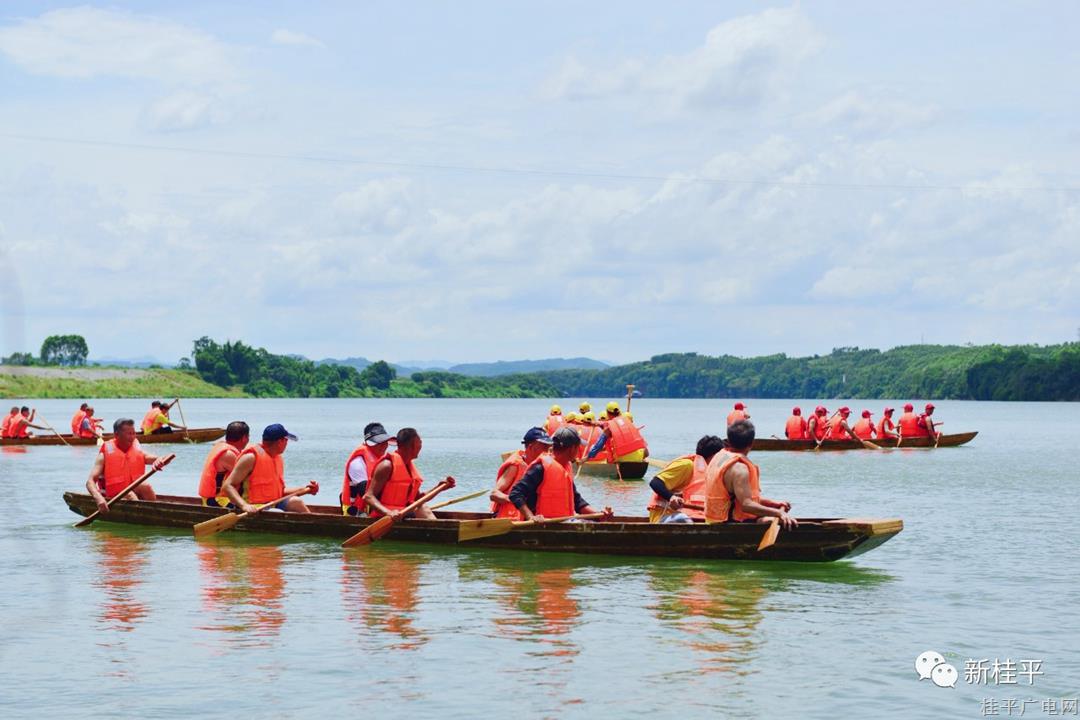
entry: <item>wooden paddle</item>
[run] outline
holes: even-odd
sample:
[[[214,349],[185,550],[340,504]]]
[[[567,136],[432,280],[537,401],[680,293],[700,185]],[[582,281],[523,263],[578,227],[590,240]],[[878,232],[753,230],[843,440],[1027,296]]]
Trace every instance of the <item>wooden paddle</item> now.
[[[193,443],[190,437],[188,427],[182,408],[180,404],[180,399],[176,398],[174,402],[180,414],[182,423],[184,427],[185,438],[189,443]]]
[[[389,515],[384,515],[342,543],[342,547],[347,548],[369,544],[389,533],[397,519]],[[446,480],[453,480],[449,477],[437,485],[430,491],[406,507],[402,511],[402,517],[413,511],[446,489],[453,485]]]
[[[430,506],[431,510],[439,509],[444,507],[488,494],[491,491],[487,489],[482,489],[482,490],[460,497],[452,499]]]
[[[256,514],[269,507],[273,507],[280,503],[293,497],[298,497],[310,492],[310,487],[304,487],[283,496],[277,499],[261,505],[251,512],[235,513],[230,513],[193,525],[193,534],[196,539],[202,539],[233,528],[241,520]]]
[[[110,508],[117,502],[139,486],[157,472],[157,469],[153,468],[140,477],[133,481],[120,492],[111,499],[108,500],[106,504]],[[73,527],[83,527],[90,524],[100,515],[99,509],[73,525]],[[162,459],[162,469],[176,457],[174,453],[169,455]]]
[[[45,426],[49,430],[59,438],[65,445],[70,447],[70,443],[59,433],[45,420],[42,418],[38,418]]]
[[[664,460],[659,458],[647,457],[646,462],[651,466],[662,469],[667,467],[671,461]]]
[[[626,412],[630,411],[631,400],[633,391],[635,387],[633,384],[626,384],[627,391]]]
[[[575,515],[546,519],[542,521],[535,520],[516,521],[511,518],[493,518],[470,521],[463,521],[459,524],[458,541],[461,542],[506,534],[514,530],[539,524],[560,523],[572,519],[594,519],[603,517],[605,513],[591,513],[593,514]]]
[[[769,525],[764,534],[756,550],[760,551],[771,546],[776,542],[780,529],[778,518],[774,517],[769,517]]]

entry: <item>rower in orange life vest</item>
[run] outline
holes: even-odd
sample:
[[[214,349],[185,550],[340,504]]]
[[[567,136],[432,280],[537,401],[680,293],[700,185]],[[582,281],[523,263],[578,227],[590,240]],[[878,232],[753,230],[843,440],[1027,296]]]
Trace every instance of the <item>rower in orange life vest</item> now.
[[[936,430],[936,425],[931,417],[934,411],[935,407],[932,403],[927,403],[923,414],[919,416],[917,423],[920,429],[923,431],[924,435],[937,439],[941,435]]]
[[[910,403],[906,403],[903,408],[903,413],[900,417],[897,424],[900,439],[915,437],[926,437],[925,425],[919,425],[919,418],[913,411],[913,405]]]
[[[543,429],[549,436],[567,423],[568,419],[562,415],[561,407],[558,405],[553,405],[550,409],[549,414],[544,424]]]
[[[231,507],[229,500],[223,489],[224,480],[232,471],[240,454],[248,446],[250,430],[248,424],[242,421],[233,421],[227,426],[224,441],[219,441],[212,446],[205,460],[200,478],[198,493],[204,506]]]
[[[177,424],[169,418],[168,413],[170,408],[179,401],[175,400],[171,403],[166,403],[163,401],[153,401],[151,409],[145,416],[141,424],[142,433],[147,434],[160,434],[173,432],[175,427],[181,430],[188,430],[185,426]]]
[[[232,470],[221,486],[231,502],[243,512],[252,512],[259,506],[274,501],[303,487],[286,487],[284,480],[284,465],[282,456],[290,440],[299,440],[296,436],[288,432],[283,425],[275,423],[268,426],[263,430],[261,443],[249,446],[240,453]],[[285,511],[306,513],[310,511],[300,497],[294,497],[275,503],[274,508]],[[315,480],[306,485],[312,495],[317,494],[319,486]]]
[[[792,529],[798,525],[796,519],[788,514],[791,507],[790,502],[770,500],[761,496],[758,467],[747,458],[755,438],[755,428],[749,420],[742,420],[727,428],[727,447],[715,455],[707,466],[705,478],[705,523],[736,522],[767,522],[769,518],[776,517],[784,529]]]
[[[9,418],[5,418],[6,426],[4,437],[11,438],[27,438],[32,437],[28,429],[46,430],[47,428],[32,423],[36,415],[36,409],[32,410],[26,406],[22,406],[17,412],[13,412],[17,409],[12,407],[13,413]]]
[[[825,439],[829,429],[829,425],[827,415],[827,409],[823,406],[819,405],[815,409],[814,415],[808,420],[807,433],[808,437],[813,440],[819,445]]]
[[[854,438],[853,433],[846,420],[850,415],[850,408],[845,406],[840,408],[837,415],[830,421],[829,428],[826,439],[831,440],[850,440]]]
[[[534,427],[527,431],[522,442],[524,449],[514,451],[507,460],[503,462],[497,473],[496,485],[489,496],[492,502],[491,509],[495,517],[521,520],[521,515],[510,501],[508,494],[516,482],[520,480],[528,466],[551,448],[553,440],[542,428]]]
[[[2,423],[0,423],[0,438],[9,438],[11,424],[20,416],[20,408],[17,406],[13,406],[8,415],[4,416]]]
[[[145,466],[149,464],[159,471],[163,465],[159,457],[143,451],[136,438],[134,419],[120,418],[113,423],[114,438],[101,445],[86,484],[87,490],[94,500],[100,513],[105,514],[109,511],[106,501],[118,495],[125,487],[145,473]],[[157,500],[156,494],[149,483],[144,482],[124,499]]]
[[[883,411],[883,416],[878,422],[876,428],[877,435],[879,439],[893,439],[898,436],[893,432],[896,428],[892,420],[894,409],[890,407],[885,407]]]
[[[606,413],[609,419],[602,424],[602,433],[587,454],[585,460],[592,460],[604,447],[608,445],[608,462],[642,462],[648,457],[648,449],[640,430],[633,424],[632,419],[622,413],[617,403],[613,401],[606,406]]]
[[[736,402],[732,411],[727,415],[726,426],[730,426],[740,420],[749,419],[750,415],[746,411],[746,406],[741,402]]]
[[[364,427],[364,442],[351,453],[346,463],[342,489],[339,499],[344,513],[352,516],[367,517],[364,496],[369,480],[372,476],[376,466],[385,456],[393,436],[389,434],[381,423],[371,422]]]
[[[97,438],[101,436],[100,419],[93,416],[94,412],[94,407],[84,404],[82,409],[79,414],[79,422],[72,433],[77,437],[82,438]]]
[[[699,439],[694,453],[674,459],[649,482],[654,493],[648,507],[650,523],[692,523],[694,519],[704,519],[704,510],[684,508],[684,504],[703,506],[705,499],[705,477],[708,464],[714,456],[724,448],[723,438],[707,435]]]
[[[529,465],[521,479],[512,487],[508,495],[509,499],[526,519],[541,522],[546,519],[571,516],[575,514],[592,514],[597,512],[578,493],[573,480],[572,461],[577,455],[581,440],[574,428],[564,427],[552,437],[552,454],[542,454]],[[614,514],[609,506],[602,509],[605,519]]]
[[[390,516],[396,519],[403,517],[403,509],[412,503],[421,495],[420,490],[423,479],[414,463],[422,448],[422,440],[415,428],[401,428],[396,435],[397,450],[389,453],[376,465],[364,496],[370,517]],[[425,519],[435,519],[434,513],[426,504],[422,504],[407,516]],[[456,484],[454,478],[448,476],[443,482],[452,488]]]
[[[72,417],[70,425],[72,434],[77,436],[80,427],[89,405],[84,401],[80,406],[79,410]]]
[[[807,420],[801,416],[801,408],[797,406],[792,409],[792,414],[788,419],[785,426],[785,435],[788,440],[802,441],[810,439]]]
[[[871,419],[873,414],[868,410],[863,410],[859,421],[854,424],[851,429],[851,433],[857,438],[865,440],[870,440],[875,437],[876,431],[874,424]]]

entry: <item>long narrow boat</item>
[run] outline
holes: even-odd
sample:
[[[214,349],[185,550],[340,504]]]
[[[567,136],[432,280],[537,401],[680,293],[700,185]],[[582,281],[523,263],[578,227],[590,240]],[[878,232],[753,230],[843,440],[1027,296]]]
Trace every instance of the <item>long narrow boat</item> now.
[[[178,430],[171,433],[163,433],[147,435],[140,433],[136,436],[140,444],[177,443],[191,442],[196,443],[213,441],[225,436],[225,428],[194,428],[187,431]],[[27,438],[8,438],[0,439],[0,446],[21,445],[63,445],[66,439],[68,445],[94,446],[98,441],[94,438],[83,438],[68,434],[62,434],[63,441],[56,435],[46,435],[42,434]],[[113,438],[113,433],[105,433],[102,438],[107,441]]]
[[[774,438],[756,438],[753,445],[753,452],[770,451],[814,451],[815,443],[809,440],[803,441]],[[978,431],[959,433],[941,436],[937,447],[955,447],[969,442],[978,435]],[[861,450],[866,449],[859,440],[824,440],[821,445],[821,450]],[[904,438],[899,448],[931,448],[935,446],[933,440],[928,437]],[[882,448],[896,448],[898,442],[894,439],[874,439],[870,441]]]
[[[596,477],[625,480],[642,480],[645,476],[649,465],[647,461],[637,462],[623,462],[615,463],[609,462],[605,459],[593,459],[595,460],[575,464],[575,472],[580,467],[581,474]],[[512,452],[503,452],[501,456],[503,462],[510,456]]]
[[[405,520],[395,525],[386,539],[462,547],[478,547],[633,556],[673,557],[724,560],[768,560],[826,562],[865,553],[897,535],[903,528],[901,519],[802,519],[794,531],[781,531],[775,545],[759,552],[757,548],[765,528],[757,524],[651,524],[643,517],[618,517],[606,522],[532,526],[496,536],[458,543],[460,521],[490,518],[490,514],[463,512],[438,512],[436,520]],[[311,506],[311,514],[267,511],[238,522],[234,530],[345,539],[374,521],[342,515],[339,506]],[[191,529],[195,524],[227,513],[226,509],[202,506],[199,498],[160,495],[157,501],[121,501],[97,522],[114,522],[173,528]],[[66,492],[63,499],[72,511],[85,517],[97,508],[88,494]]]

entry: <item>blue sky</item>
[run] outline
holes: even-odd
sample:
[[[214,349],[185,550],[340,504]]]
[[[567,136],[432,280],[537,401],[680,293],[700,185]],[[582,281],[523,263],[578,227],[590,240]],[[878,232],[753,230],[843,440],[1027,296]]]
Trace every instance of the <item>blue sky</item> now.
[[[317,357],[430,358],[465,361],[583,355],[624,362],[671,350],[744,355],[824,353],[837,346],[887,347],[918,342],[1057,342],[1076,339],[1080,318],[1080,98],[1074,89],[1080,53],[1071,33],[1080,23],[1080,7],[1070,3],[989,4],[753,3],[456,3],[263,3],[223,8],[217,3],[117,3],[98,6],[8,2],[0,8],[0,353],[37,348],[47,333],[83,333],[96,356],[180,357],[201,334]]]

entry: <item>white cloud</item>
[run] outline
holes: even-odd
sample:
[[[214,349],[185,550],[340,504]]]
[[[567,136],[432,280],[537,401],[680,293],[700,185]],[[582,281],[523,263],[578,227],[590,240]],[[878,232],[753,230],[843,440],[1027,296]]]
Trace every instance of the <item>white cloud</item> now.
[[[816,110],[807,114],[805,118],[808,122],[823,126],[836,127],[863,134],[887,135],[900,130],[926,126],[938,117],[940,111],[932,105],[906,102],[880,91],[870,95],[851,90],[831,100]]]
[[[287,46],[313,47],[318,48],[325,48],[324,44],[316,38],[306,34],[285,29],[276,29],[271,35],[270,39],[272,43]]]
[[[567,58],[558,72],[546,82],[542,93],[549,98],[585,99],[624,95],[637,97],[646,103],[660,100],[673,109],[690,107],[709,108],[754,106],[779,93],[791,78],[799,63],[819,50],[823,44],[822,36],[798,7],[785,9],[773,9],[723,22],[708,32],[704,45],[689,52],[657,58],[631,58],[609,67],[590,67],[574,57]]]
[[[227,123],[232,117],[232,113],[220,97],[212,93],[184,90],[179,90],[152,102],[144,110],[141,118],[143,126],[153,130],[165,132],[189,130]]]

